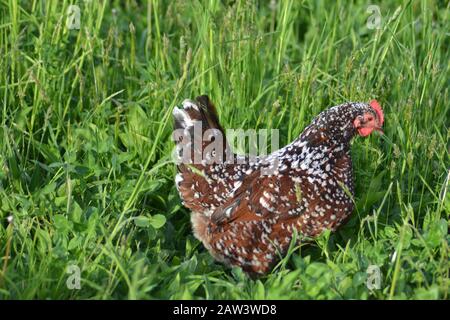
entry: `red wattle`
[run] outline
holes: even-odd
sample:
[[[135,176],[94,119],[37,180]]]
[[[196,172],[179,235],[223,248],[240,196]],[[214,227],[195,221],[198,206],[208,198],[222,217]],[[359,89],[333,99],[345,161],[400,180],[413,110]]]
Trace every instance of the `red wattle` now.
[[[359,128],[358,131],[360,135],[364,137],[370,135],[373,130],[373,128],[367,127],[362,127],[364,128]]]

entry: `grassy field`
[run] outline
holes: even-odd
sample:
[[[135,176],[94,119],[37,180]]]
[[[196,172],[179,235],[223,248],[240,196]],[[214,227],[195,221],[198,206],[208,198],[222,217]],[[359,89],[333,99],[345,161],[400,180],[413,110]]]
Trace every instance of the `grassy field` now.
[[[175,299],[449,299],[449,213],[450,77],[449,4],[445,1],[379,2],[380,22],[368,2],[326,1],[173,1],[34,1],[0,0],[0,299]],[[379,100],[385,111],[385,135],[355,139],[352,148],[356,182],[357,208],[348,224],[334,234],[325,234],[314,242],[298,244],[271,274],[256,280],[248,278],[239,268],[229,269],[215,262],[191,232],[188,210],[182,207],[174,183],[175,167],[171,159],[172,108],[183,100],[205,93],[216,103],[224,128],[279,129],[282,146],[294,139],[320,110],[347,101]],[[369,265],[381,268],[381,287],[370,290],[366,285]],[[80,287],[75,279],[80,270]]]

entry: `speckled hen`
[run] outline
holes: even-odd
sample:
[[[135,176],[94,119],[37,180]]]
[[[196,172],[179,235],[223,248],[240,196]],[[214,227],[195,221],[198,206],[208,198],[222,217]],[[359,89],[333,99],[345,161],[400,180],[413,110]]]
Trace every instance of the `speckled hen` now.
[[[347,103],[329,108],[318,115],[296,140],[266,157],[252,157],[233,154],[225,138],[225,134],[219,123],[215,108],[207,96],[199,96],[195,101],[185,100],[180,108],[174,108],[175,131],[174,135],[179,163],[175,182],[184,206],[192,211],[191,218],[194,234],[216,259],[230,265],[240,266],[247,272],[253,274],[263,274],[269,271],[286,251],[296,230],[302,235],[313,237],[327,229],[335,231],[354,210],[352,199],[354,189],[352,165],[350,154],[350,141],[356,135],[367,136],[375,130],[380,131],[384,120],[383,112],[376,99],[368,103]]]

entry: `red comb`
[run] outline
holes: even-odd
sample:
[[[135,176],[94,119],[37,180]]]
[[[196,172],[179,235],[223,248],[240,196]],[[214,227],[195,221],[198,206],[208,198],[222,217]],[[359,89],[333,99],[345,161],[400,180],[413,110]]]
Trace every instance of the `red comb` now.
[[[380,105],[377,100],[373,99],[369,104],[376,112],[380,121],[380,127],[383,124],[384,120],[384,116],[383,111]]]

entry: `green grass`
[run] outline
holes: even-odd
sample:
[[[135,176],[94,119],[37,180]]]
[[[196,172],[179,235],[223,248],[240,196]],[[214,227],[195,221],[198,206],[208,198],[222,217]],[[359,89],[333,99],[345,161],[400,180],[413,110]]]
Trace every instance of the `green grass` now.
[[[450,208],[449,173],[450,112],[449,103],[449,4],[445,1],[380,2],[382,29],[367,29],[369,2],[325,1],[262,1],[256,5],[249,1],[30,1],[0,0],[0,299],[149,299],[153,298],[238,299],[422,299],[449,299],[449,244],[448,225]],[[182,207],[174,185],[175,168],[171,160],[172,108],[183,100],[205,93],[217,104],[223,127],[251,129],[280,129],[281,145],[293,141],[316,114],[327,107],[347,101],[379,100],[385,111],[385,137],[356,138],[351,149],[355,169],[357,209],[347,225],[334,234],[325,234],[312,243],[292,246],[287,258],[270,275],[252,281],[239,268],[229,269],[215,262],[191,232],[188,210]],[[368,265],[379,265],[382,274],[381,289],[368,291],[366,284]],[[77,3],[81,10],[81,30],[66,29],[67,7]],[[81,268],[81,289],[70,290],[66,284],[71,264]],[[6,217],[13,216],[13,225],[8,224]]]

